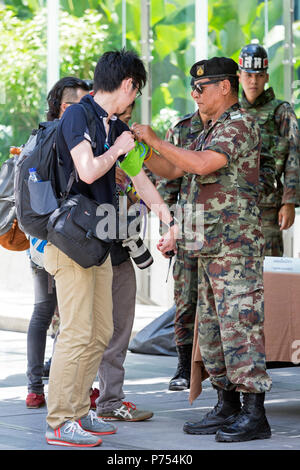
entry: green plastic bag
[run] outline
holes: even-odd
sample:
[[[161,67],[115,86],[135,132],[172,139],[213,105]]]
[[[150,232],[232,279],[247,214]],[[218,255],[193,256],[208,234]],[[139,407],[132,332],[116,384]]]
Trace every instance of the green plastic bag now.
[[[142,168],[144,160],[149,150],[149,146],[143,142],[136,141],[135,146],[127,155],[120,165],[121,169],[123,169],[129,177],[133,177],[139,174]]]

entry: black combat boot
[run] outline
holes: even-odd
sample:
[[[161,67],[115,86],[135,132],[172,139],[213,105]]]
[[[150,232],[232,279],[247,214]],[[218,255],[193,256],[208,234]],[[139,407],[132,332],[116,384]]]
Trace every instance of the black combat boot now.
[[[183,429],[185,433],[192,434],[215,434],[223,425],[232,423],[236,418],[241,410],[240,393],[233,390],[232,391],[228,391],[217,388],[218,397],[218,401],[214,408],[204,416],[202,420],[198,422],[185,422]]]
[[[234,422],[231,424],[222,426],[216,435],[216,440],[220,442],[232,442],[247,441],[255,439],[266,439],[271,437],[271,430],[265,414],[264,401],[265,393],[243,393],[243,406],[241,411]]]
[[[178,357],[178,364],[176,372],[174,376],[169,383],[169,390],[176,391],[184,390],[190,387],[191,364],[192,352],[192,344],[176,346]]]

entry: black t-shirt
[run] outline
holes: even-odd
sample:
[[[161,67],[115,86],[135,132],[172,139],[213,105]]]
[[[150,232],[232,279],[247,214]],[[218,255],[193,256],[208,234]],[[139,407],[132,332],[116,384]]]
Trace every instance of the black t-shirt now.
[[[74,167],[74,164],[70,152],[75,147],[84,140],[90,141],[87,119],[84,109],[78,104],[74,104],[67,108],[62,117],[57,130],[57,143],[58,153],[63,166],[67,182]],[[128,130],[128,126],[116,117],[110,120],[109,136],[106,135],[103,119],[107,117],[106,111],[97,104],[91,95],[86,95],[82,98],[81,103],[85,103],[95,115],[96,127],[96,148],[93,150],[94,156],[98,156],[106,152],[108,147],[112,145],[116,139],[123,131]],[[115,164],[105,175],[90,184],[88,184],[80,180],[74,182],[71,190],[71,194],[82,194],[101,203],[115,204],[116,183],[115,182]]]

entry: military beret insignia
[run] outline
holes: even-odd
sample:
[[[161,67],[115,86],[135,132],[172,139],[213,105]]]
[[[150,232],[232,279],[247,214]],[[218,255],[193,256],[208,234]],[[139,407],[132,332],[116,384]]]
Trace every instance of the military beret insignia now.
[[[199,66],[197,69],[197,76],[202,76],[204,74],[204,70],[203,66]]]

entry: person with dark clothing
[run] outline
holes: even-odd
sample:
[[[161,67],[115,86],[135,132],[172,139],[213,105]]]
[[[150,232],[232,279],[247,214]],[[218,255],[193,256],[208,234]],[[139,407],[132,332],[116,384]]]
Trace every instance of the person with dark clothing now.
[[[124,400],[125,397],[123,389],[125,374],[124,363],[132,331],[135,313],[136,295],[136,280],[134,267],[128,251],[122,244],[122,241],[114,241],[111,251],[111,257],[113,272],[112,292],[114,332],[111,340],[107,348],[104,353],[98,372],[100,395],[96,398],[95,406],[97,409],[97,415],[104,419],[124,420],[125,421],[142,421],[150,418],[154,415],[151,411],[139,409],[135,404]],[[116,167],[116,173],[117,193],[127,200],[123,201],[128,207],[140,201],[132,188],[131,181],[120,167]],[[131,118],[134,102],[121,114],[117,117],[128,125]],[[94,388],[94,396],[97,392]]]

